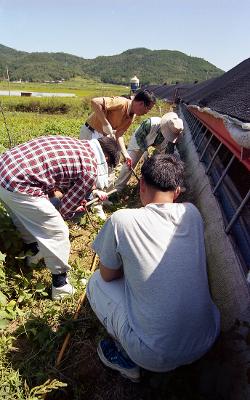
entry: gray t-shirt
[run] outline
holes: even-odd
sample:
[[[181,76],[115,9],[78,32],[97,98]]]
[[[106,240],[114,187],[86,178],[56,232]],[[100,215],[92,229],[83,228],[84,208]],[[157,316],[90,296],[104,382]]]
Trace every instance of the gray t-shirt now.
[[[106,223],[101,230],[93,244],[93,248],[99,256],[102,264],[106,267],[112,269],[118,269],[123,265],[125,284],[126,308],[129,325],[138,338],[150,351],[152,359],[152,351],[155,355],[154,370],[160,370],[174,368],[179,365],[191,362],[205,353],[212,345],[219,332],[219,313],[210,296],[207,277],[204,241],[203,223],[199,212],[195,206],[189,203],[166,203],[164,204],[151,204],[138,209],[126,209],[115,212]],[[147,367],[148,355],[140,354],[140,365]]]

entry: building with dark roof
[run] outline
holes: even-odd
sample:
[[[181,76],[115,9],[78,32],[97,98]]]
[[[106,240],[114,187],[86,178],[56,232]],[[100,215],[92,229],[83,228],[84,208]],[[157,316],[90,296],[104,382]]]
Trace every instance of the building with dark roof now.
[[[250,58],[218,77],[198,83],[155,86],[146,87],[160,99],[170,103],[184,121],[184,135],[179,147],[179,151],[186,162],[187,176],[187,181],[192,192],[192,198],[202,213],[205,224],[207,259],[212,294],[221,311],[223,329],[229,328],[236,319],[250,321],[250,207],[249,203],[250,193]]]

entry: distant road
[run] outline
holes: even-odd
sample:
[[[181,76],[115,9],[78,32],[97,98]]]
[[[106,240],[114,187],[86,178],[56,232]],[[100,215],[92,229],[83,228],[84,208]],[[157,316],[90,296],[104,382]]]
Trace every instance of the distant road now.
[[[75,94],[65,93],[54,93],[38,92],[20,91],[16,91],[0,90],[0,96],[19,96],[23,95],[24,96],[41,97],[75,97]]]

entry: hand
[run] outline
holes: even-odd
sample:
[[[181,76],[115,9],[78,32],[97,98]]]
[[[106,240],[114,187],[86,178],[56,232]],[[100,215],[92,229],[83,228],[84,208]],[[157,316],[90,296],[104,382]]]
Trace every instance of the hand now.
[[[60,190],[56,188],[54,191],[54,196],[59,199],[62,199],[63,198],[63,194]]]
[[[103,125],[103,129],[102,127],[104,133],[108,136],[112,136],[113,134],[113,129],[110,123],[108,121],[107,124]]]
[[[125,156],[124,154],[125,160],[125,161],[127,165],[131,170],[132,167],[132,160],[130,156],[128,155],[130,154],[126,154]]]
[[[75,211],[76,212],[86,212],[86,203],[87,203],[86,199],[83,199],[81,202],[80,207],[79,205]]]
[[[92,191],[93,195],[97,195],[95,196],[99,197],[100,200],[103,201],[107,200],[108,197],[106,192],[99,190],[96,189]]]
[[[77,212],[85,212],[86,210],[87,209],[83,206],[81,206],[77,207],[78,208],[74,211]]]
[[[53,190],[49,191],[48,196],[51,198],[56,197],[58,199],[62,199],[62,198],[64,195],[62,191],[57,187],[56,186]]]

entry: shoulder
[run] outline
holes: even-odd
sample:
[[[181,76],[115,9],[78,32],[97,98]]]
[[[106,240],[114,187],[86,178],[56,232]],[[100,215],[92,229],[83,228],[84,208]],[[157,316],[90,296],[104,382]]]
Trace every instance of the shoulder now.
[[[112,109],[116,108],[117,109],[125,107],[125,108],[127,107],[131,104],[131,100],[118,96],[114,97],[104,97],[104,102],[105,106],[107,109],[112,108]]]
[[[188,202],[184,202],[179,204],[183,204],[183,205],[187,211],[196,215],[200,215],[199,216],[201,215],[198,209],[193,203]]]
[[[135,220],[135,218],[139,217],[144,214],[144,212],[145,208],[143,207],[139,208],[131,209],[122,209],[115,212],[114,212],[110,218],[112,224],[117,225],[115,224],[130,225],[131,223],[131,221]]]
[[[195,219],[196,220],[202,222],[203,222],[202,217],[199,210],[198,209],[194,204],[187,202],[183,202],[185,203],[175,203],[178,204],[182,204],[185,215],[186,214],[192,218],[194,222]]]

